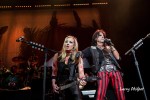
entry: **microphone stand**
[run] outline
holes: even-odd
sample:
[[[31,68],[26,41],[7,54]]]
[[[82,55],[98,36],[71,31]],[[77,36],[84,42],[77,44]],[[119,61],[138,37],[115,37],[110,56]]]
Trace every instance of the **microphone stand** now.
[[[43,93],[42,100],[45,100],[45,96],[46,86],[46,72],[47,64],[47,60],[48,52],[49,50],[53,52],[57,52],[57,51],[50,49],[43,47],[45,46],[29,41],[31,42],[25,42],[28,44],[32,46],[32,48],[34,48],[45,52],[45,56],[44,65],[44,69],[43,82]]]
[[[135,62],[134,62],[137,69],[140,80],[140,82],[142,86],[144,89],[144,94],[145,100],[148,100],[147,97],[146,93],[142,79],[141,74],[139,69],[139,65],[135,54],[135,50],[137,50],[141,45],[142,47],[143,41],[144,40],[148,37],[150,36],[150,32],[148,35],[141,39],[133,45],[133,47],[126,52],[125,55],[129,54],[131,52],[133,55]]]
[[[57,51],[43,47],[45,46],[31,41],[29,41],[29,42],[24,40],[24,37],[20,37],[18,41],[15,42],[22,42],[27,43],[27,44],[32,46],[32,48],[40,50],[45,52],[45,57],[44,66],[44,70],[43,83],[43,95],[42,100],[45,100],[45,96],[46,84],[46,71],[47,63],[47,59],[48,51],[57,52]]]
[[[44,71],[43,82],[43,100],[45,100],[45,96],[46,84],[46,71],[47,63],[47,59],[48,49],[44,49],[45,55],[44,67]]]

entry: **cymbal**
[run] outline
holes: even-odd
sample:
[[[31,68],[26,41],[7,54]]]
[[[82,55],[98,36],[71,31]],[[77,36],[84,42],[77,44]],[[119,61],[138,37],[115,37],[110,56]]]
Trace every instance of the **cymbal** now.
[[[16,63],[21,63],[25,62],[25,58],[21,57],[23,56],[17,56],[19,57],[14,57],[13,56],[12,61]]]

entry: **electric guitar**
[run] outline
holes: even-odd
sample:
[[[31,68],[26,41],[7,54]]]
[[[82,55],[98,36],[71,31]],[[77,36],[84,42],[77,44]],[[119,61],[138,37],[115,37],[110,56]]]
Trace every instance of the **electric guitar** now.
[[[77,84],[77,81],[73,81],[73,82],[63,85],[60,85],[59,88],[60,91],[64,90],[72,86]]]
[[[85,87],[81,85],[78,83],[83,80],[87,82],[91,82],[96,81],[102,79],[100,77],[94,76],[89,76],[87,77],[86,77],[83,79],[82,80],[77,78],[77,81],[73,81],[73,82],[67,84],[59,85],[59,90],[61,91],[66,89],[74,85],[79,84],[79,88],[79,89],[83,89]]]

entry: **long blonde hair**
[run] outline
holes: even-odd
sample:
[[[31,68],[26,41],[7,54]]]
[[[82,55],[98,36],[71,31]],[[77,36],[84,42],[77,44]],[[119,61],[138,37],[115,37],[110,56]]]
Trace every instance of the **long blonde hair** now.
[[[66,56],[67,56],[65,46],[65,41],[69,38],[73,38],[74,42],[74,46],[72,50],[72,55],[71,59],[72,59],[74,63],[76,58],[76,56],[75,58],[77,51],[78,53],[78,45],[77,38],[71,35],[70,35],[66,37],[64,41],[62,49],[59,57],[61,58],[60,61],[64,61]]]

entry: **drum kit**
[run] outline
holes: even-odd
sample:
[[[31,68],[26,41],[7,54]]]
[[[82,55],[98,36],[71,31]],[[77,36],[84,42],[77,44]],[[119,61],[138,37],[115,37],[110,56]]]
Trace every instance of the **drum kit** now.
[[[33,78],[41,78],[39,77],[38,64],[38,59],[37,55],[36,57],[31,56],[28,60],[27,62],[24,58],[25,57],[19,56],[18,57],[14,57],[12,58],[12,62],[15,64],[9,68],[11,69],[7,69],[7,68],[2,65],[4,65],[2,61],[0,61],[0,89],[7,89],[16,90],[21,89],[25,87],[30,86],[30,84]]]

